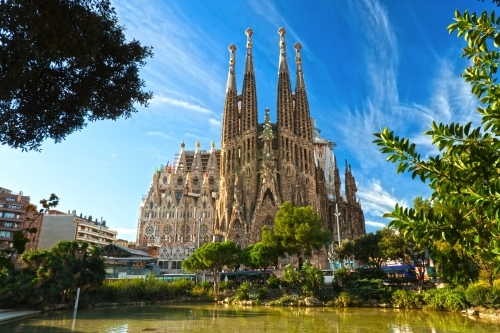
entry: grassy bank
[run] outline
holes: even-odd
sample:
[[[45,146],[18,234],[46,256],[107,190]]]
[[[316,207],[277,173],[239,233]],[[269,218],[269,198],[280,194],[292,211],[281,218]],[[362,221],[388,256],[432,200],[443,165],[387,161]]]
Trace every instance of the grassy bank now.
[[[324,286],[315,291],[305,292],[277,279],[265,286],[256,284],[252,285],[245,282],[238,286],[230,281],[220,283],[219,301],[233,304],[250,305],[291,306],[324,306],[343,307],[372,306],[391,307],[411,309],[422,309],[434,311],[460,311],[473,307],[480,307],[492,309],[500,309],[500,281],[491,286],[481,283],[472,284],[467,287],[448,287],[440,289],[433,288],[418,292],[406,289],[408,285],[390,286],[384,285],[380,279],[368,279],[352,281],[343,285]],[[192,300],[205,301],[214,301],[213,286],[209,283],[196,283],[186,280],[167,282],[150,278],[145,280],[140,279],[105,281],[100,289],[85,296],[81,301],[82,306],[87,306],[99,304],[137,304],[143,302],[149,304],[166,302]]]

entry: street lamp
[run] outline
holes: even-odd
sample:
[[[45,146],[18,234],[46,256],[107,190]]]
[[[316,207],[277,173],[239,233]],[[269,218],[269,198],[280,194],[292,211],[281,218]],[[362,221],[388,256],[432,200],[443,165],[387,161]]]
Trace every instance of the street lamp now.
[[[103,221],[102,217],[101,216],[101,221],[96,223],[100,224],[99,225],[98,243],[98,248],[100,245],[101,231],[103,224],[104,226],[106,225],[106,221]]]
[[[336,217],[337,226],[338,242],[339,248],[341,244],[340,228],[339,221],[339,216],[341,215],[339,211],[338,210],[338,205],[336,202],[336,211],[333,215],[337,216]]]

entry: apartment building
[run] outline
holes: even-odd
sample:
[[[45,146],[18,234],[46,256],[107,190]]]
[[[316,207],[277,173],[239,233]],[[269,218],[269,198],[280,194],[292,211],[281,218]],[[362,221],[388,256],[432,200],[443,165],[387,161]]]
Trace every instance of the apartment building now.
[[[54,246],[57,242],[64,240],[70,241],[71,240],[84,241],[97,246],[107,245],[116,242],[117,231],[109,229],[106,225],[106,221],[94,220],[91,215],[87,216],[82,214],[78,215],[74,211],[66,213],[55,210],[50,210],[44,217],[44,224],[41,231],[39,249],[49,249]]]
[[[0,249],[12,247],[13,241],[13,234],[18,230],[29,227],[30,223],[27,219],[27,217],[35,218],[32,213],[27,213],[25,206],[30,203],[30,197],[23,195],[23,192],[14,192],[6,188],[0,187]],[[37,232],[33,234],[27,233],[26,236],[29,240],[24,250],[37,249],[40,231],[43,221],[43,216],[41,216],[32,222],[31,227],[37,228]],[[18,260],[21,254],[15,253],[12,258],[12,262],[19,266]]]

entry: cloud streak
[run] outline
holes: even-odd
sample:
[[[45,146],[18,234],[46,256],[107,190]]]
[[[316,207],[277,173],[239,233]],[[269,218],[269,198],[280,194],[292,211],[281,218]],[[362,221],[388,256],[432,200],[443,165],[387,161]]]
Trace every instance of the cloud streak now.
[[[393,210],[397,202],[398,204],[405,206],[409,205],[405,200],[399,199],[385,190],[382,186],[380,181],[376,179],[372,179],[370,182],[366,182],[361,185],[357,193],[361,200],[364,212],[366,214],[379,217],[388,212]]]
[[[366,225],[377,228],[381,229],[387,226],[386,224],[378,222],[370,221],[365,221],[365,225]]]
[[[167,97],[163,97],[159,96],[160,97],[155,97],[152,102],[152,103],[159,104],[167,104],[176,107],[185,108],[183,109],[189,110],[200,113],[210,114],[211,112],[210,110],[202,107],[198,105],[192,104],[188,102],[175,99]]]

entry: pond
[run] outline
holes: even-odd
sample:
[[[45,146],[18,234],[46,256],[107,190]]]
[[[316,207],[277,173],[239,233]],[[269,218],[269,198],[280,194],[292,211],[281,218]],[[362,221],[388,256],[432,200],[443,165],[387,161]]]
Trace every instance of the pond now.
[[[490,333],[498,331],[499,327],[498,323],[481,320],[473,320],[456,313],[436,312],[429,312],[414,310],[357,308],[340,309],[330,308],[264,307],[240,307],[210,304],[185,304],[181,305],[127,307],[88,309],[79,309],[74,320],[72,311],[47,313],[26,319],[0,325],[0,332],[105,332],[109,333],[134,332],[204,332],[208,333],[225,332],[281,332],[358,332],[425,333],[459,332]]]

